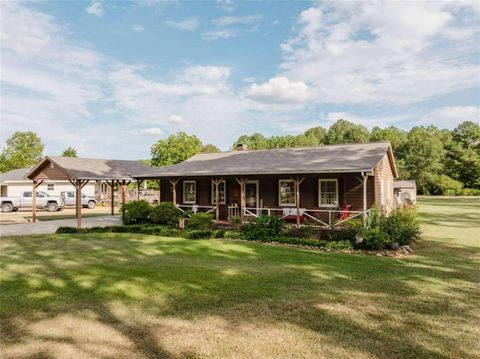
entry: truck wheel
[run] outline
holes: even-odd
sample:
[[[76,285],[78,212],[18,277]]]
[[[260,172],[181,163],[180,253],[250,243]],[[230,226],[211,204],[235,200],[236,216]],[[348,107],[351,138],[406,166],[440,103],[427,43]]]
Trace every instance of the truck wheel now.
[[[87,206],[88,206],[89,209],[94,209],[96,206],[96,202],[92,200],[93,201],[89,201]]]
[[[49,212],[56,212],[58,210],[58,206],[57,203],[51,202],[49,204],[48,202],[47,208]]]
[[[12,212],[13,210],[13,205],[10,203],[6,203],[2,204],[1,208],[2,212]]]

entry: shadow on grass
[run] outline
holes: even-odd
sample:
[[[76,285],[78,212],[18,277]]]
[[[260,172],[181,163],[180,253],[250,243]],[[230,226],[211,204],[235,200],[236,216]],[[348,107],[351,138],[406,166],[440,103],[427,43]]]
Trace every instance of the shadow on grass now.
[[[112,312],[109,304],[114,301],[141,306],[144,312],[158,317],[169,316],[188,320],[204,316],[217,316],[234,325],[240,322],[258,322],[289,323],[320,334],[336,346],[356,349],[373,356],[394,358],[417,357],[448,358],[441,348],[431,349],[420,342],[409,332],[423,329],[426,325],[419,316],[436,316],[448,313],[462,320],[469,320],[469,309],[476,306],[472,298],[479,298],[473,283],[478,283],[478,266],[460,257],[445,256],[456,249],[439,244],[434,254],[424,253],[415,259],[399,260],[366,256],[307,251],[240,242],[183,240],[123,234],[83,235],[60,235],[47,237],[6,239],[7,244],[2,252],[3,279],[0,292],[2,341],[9,344],[29,341],[33,335],[15,324],[18,317],[31,322],[66,314],[74,314],[86,309],[94,312],[98,321],[129,339],[139,353],[156,358],[170,358],[179,357],[161,347],[150,327],[128,322]],[[350,317],[327,310],[323,306],[345,304],[354,295],[371,296],[378,305],[378,312],[370,313],[373,327]],[[418,300],[418,289],[410,283],[459,280],[469,284],[457,293],[457,302],[445,304],[446,299],[437,295]],[[446,333],[435,340],[444,348],[454,348],[455,354],[465,358],[474,357]],[[415,322],[391,320],[402,313],[415,314]],[[182,357],[194,357],[194,353],[182,353]]]

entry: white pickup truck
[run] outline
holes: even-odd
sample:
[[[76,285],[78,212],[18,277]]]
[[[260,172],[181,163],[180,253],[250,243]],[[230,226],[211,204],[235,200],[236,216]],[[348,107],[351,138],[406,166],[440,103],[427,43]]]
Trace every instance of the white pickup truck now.
[[[16,211],[20,208],[32,208],[33,204],[32,191],[23,191],[20,197],[0,197],[0,207],[2,212],[9,212]],[[54,212],[60,210],[65,207],[63,198],[58,196],[51,196],[46,193],[47,192],[39,191],[36,194],[36,208],[41,209],[45,208],[50,212]]]

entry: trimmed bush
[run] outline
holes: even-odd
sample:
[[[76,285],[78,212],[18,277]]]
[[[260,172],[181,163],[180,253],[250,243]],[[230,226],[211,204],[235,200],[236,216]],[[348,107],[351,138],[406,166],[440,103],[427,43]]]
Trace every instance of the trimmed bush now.
[[[275,216],[262,215],[258,217],[251,223],[245,225],[242,229],[243,237],[248,240],[256,240],[267,239],[271,237],[276,237],[281,236],[285,228],[285,221]]]
[[[75,227],[59,227],[56,231],[56,233],[60,234],[75,233],[79,233],[78,229]]]
[[[214,230],[213,233],[213,237],[216,238],[224,238],[225,230],[221,229],[219,230]]]
[[[242,237],[242,233],[237,231],[225,231],[223,237],[223,238],[230,239],[241,239]]]
[[[150,215],[152,208],[148,202],[144,200],[136,201],[129,202],[122,206],[122,219],[123,223],[127,225],[136,224],[144,224],[150,222]]]
[[[203,213],[202,212],[191,215],[190,219],[187,221],[186,226],[187,229],[196,230],[209,230],[212,228],[213,224],[213,216],[209,213]]]
[[[362,248],[376,250],[384,249],[389,241],[386,235],[379,226],[377,226],[366,229],[363,234],[363,242],[359,246]]]
[[[212,238],[213,234],[213,231],[211,230],[187,230],[189,231],[184,231],[184,237],[188,239],[208,239]]]
[[[420,236],[420,225],[417,220],[415,210],[410,208],[401,208],[395,210],[387,217],[382,222],[382,229],[388,238],[389,241],[403,245],[407,245]]]
[[[162,202],[154,207],[151,212],[150,216],[151,222],[155,224],[166,225],[174,227],[178,226],[178,221],[180,217],[180,213],[173,203],[167,202]]]
[[[319,239],[320,237],[320,230],[317,228],[310,226],[294,227],[296,226],[289,226],[288,230],[285,232],[289,235],[288,236],[300,238],[312,238]]]
[[[326,243],[326,247],[327,249],[336,250],[353,250],[353,248],[352,243],[348,240],[342,240],[338,241],[330,241]]]

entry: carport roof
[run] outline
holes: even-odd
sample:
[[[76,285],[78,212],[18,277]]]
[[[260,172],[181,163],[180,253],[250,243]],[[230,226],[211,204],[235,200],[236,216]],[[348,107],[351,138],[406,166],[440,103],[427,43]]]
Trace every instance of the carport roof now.
[[[129,181],[133,179],[132,174],[148,171],[149,168],[142,161],[132,160],[118,160],[96,159],[69,157],[51,156],[47,156],[28,172],[25,177],[32,180],[36,178],[45,177],[49,179],[92,180],[127,180]]]

